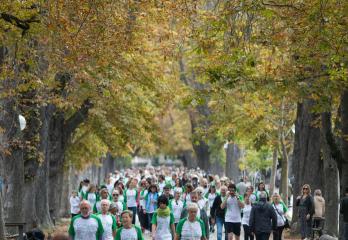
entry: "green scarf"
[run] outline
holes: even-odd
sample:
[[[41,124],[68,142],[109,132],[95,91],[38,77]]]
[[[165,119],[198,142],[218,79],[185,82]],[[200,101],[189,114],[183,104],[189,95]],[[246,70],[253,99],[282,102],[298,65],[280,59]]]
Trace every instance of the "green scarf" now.
[[[160,217],[166,217],[170,216],[170,209],[168,206],[164,209],[158,208],[157,211],[157,215]]]

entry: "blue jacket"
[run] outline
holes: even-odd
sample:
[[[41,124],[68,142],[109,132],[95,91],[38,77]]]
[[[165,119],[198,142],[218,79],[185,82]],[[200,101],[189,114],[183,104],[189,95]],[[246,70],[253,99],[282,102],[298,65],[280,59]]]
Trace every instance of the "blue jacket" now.
[[[154,211],[156,211],[157,207],[158,193],[156,192],[154,193],[150,192],[145,196],[146,206],[146,211],[149,212],[150,210],[151,200],[150,195],[154,195],[152,199],[156,201],[155,205],[154,206]]]

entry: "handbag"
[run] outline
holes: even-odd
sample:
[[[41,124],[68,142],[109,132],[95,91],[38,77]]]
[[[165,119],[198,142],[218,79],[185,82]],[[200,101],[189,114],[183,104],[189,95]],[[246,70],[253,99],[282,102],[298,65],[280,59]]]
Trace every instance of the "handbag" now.
[[[291,228],[288,220],[284,215],[284,217],[279,213],[277,208],[273,202],[273,204],[274,208],[278,214],[278,215],[282,217],[284,221],[284,228],[290,229]]]

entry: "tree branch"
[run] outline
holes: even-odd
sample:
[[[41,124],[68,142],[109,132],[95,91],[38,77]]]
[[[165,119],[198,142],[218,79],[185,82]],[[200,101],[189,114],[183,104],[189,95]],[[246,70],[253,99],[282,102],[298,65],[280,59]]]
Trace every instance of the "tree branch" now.
[[[86,99],[79,110],[76,111],[70,118],[65,121],[64,128],[64,135],[65,141],[68,141],[70,138],[72,134],[81,123],[87,118],[89,109],[92,108],[93,104],[91,103],[89,99]]]
[[[275,7],[282,8],[292,8],[296,10],[300,10],[300,9],[293,5],[289,4],[278,4],[273,1],[266,2],[262,1],[262,4],[265,6]]]
[[[22,20],[18,18],[17,17],[7,13],[1,13],[0,15],[0,19],[2,19],[7,22],[23,30],[22,33],[23,36],[30,28],[30,23],[35,23],[33,22],[39,23],[40,21],[36,19],[36,15],[35,15],[30,18],[26,20]]]

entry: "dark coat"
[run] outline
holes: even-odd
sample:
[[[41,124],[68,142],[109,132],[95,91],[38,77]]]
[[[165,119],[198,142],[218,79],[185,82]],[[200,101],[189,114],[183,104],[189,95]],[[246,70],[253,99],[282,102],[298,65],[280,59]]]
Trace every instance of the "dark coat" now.
[[[348,223],[348,196],[345,196],[345,197],[341,199],[340,209],[340,213],[343,215],[343,219],[345,223]]]
[[[277,228],[277,217],[276,213],[274,209],[270,204],[266,202],[260,201],[252,206],[252,209],[250,214],[249,225],[252,232],[257,233],[271,233],[272,230],[276,230]]]
[[[225,215],[225,209],[223,209],[221,208],[222,200],[221,196],[219,194],[214,200],[211,210],[211,217],[213,218],[217,217],[222,218],[224,219]]]

